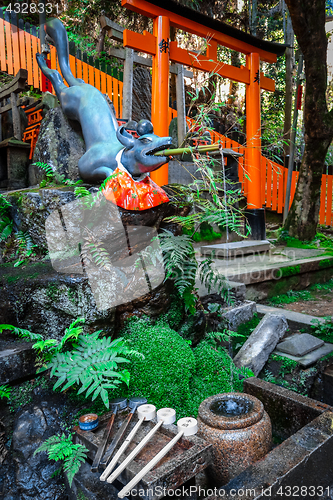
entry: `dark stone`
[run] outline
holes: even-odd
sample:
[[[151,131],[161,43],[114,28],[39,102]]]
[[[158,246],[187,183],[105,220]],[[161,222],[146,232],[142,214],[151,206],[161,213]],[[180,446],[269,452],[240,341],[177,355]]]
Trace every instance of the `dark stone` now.
[[[49,164],[56,173],[63,174],[67,179],[75,180],[79,180],[78,161],[86,151],[84,142],[79,124],[68,119],[64,114],[61,108],[59,107],[48,111],[42,122],[36,146],[34,151],[33,162],[40,162]],[[34,166],[34,174],[30,173],[30,184],[34,185],[43,179],[43,171]]]
[[[83,494],[85,499],[94,500],[118,500],[118,493],[122,486],[118,488],[113,484],[110,484],[105,481],[100,481],[100,473],[91,473],[91,466],[86,462],[81,465],[80,469],[74,478],[71,489],[68,484],[66,480],[67,490],[70,500],[77,500]],[[119,484],[117,480],[115,484]]]
[[[22,342],[13,342],[13,339],[3,340],[3,334],[2,332],[0,343],[0,385],[9,383],[31,375],[36,372],[35,363],[35,359],[36,357],[35,352],[32,348],[32,343]]]
[[[132,119],[138,122],[142,119],[151,119],[151,100],[152,78],[149,70],[141,67],[136,67],[133,72],[133,87],[132,110]]]
[[[19,413],[15,420],[12,440],[13,460],[14,467],[9,462],[4,464],[5,476],[2,489],[5,500],[15,499],[16,500],[66,500],[66,496],[62,477],[52,477],[52,474],[59,468],[59,464],[53,461],[49,461],[46,452],[40,453],[34,456],[34,452],[47,438],[61,431],[60,423],[57,416],[58,408],[52,406],[52,404],[45,402],[39,405],[36,405]]]
[[[126,304],[118,305],[116,309],[116,323],[118,327],[123,327],[126,320],[133,316],[142,317],[140,316],[146,315],[150,317],[157,317],[165,312],[169,309],[171,302],[171,294],[173,290],[173,285],[169,282],[161,285],[150,293],[143,296]]]
[[[202,311],[198,311],[193,315],[189,315],[186,320],[184,324],[183,324],[178,332],[185,340],[190,340],[192,343],[192,347],[194,347],[204,338],[206,329],[206,319],[205,315]]]

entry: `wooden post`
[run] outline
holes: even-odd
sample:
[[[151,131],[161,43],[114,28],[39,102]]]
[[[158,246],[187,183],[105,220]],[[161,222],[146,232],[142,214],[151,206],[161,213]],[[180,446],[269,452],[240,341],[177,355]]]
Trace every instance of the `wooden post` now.
[[[250,71],[250,82],[246,88],[246,114],[247,118],[246,123],[247,143],[245,169],[249,177],[247,201],[247,209],[248,219],[251,229],[252,238],[257,240],[265,238],[265,216],[264,214],[261,185],[261,131],[260,108],[260,57],[258,53],[252,53],[247,56],[247,67]]]
[[[178,147],[181,147],[185,137],[186,133],[186,119],[185,100],[185,96],[184,73],[184,65],[177,65],[178,72],[176,78],[176,88],[177,110],[177,119],[178,141]]]
[[[168,115],[169,109],[169,72],[170,50],[170,25],[169,18],[165,16],[159,16],[154,19],[154,29],[153,33],[156,38],[156,53],[153,57],[152,86],[152,111],[151,115],[155,134],[161,136],[169,136],[169,119]],[[168,164],[161,166],[156,172],[151,173],[152,180],[161,186],[168,183]]]
[[[123,114],[122,118],[126,119],[131,120],[132,116],[132,105],[133,83],[133,68],[134,54],[134,50],[130,48],[125,48],[125,57],[123,79]]]

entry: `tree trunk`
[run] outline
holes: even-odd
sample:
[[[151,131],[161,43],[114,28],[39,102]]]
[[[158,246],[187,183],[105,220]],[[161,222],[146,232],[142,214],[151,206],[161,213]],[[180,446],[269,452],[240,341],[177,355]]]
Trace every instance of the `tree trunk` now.
[[[305,150],[300,169],[299,179],[296,192],[292,206],[285,223],[285,227],[289,232],[289,234],[302,240],[310,240],[315,237],[319,215],[321,177],[323,173],[326,153],[333,137],[333,112],[328,112],[326,100],[327,72],[326,54],[327,50],[327,39],[325,31],[325,0],[286,0],[292,21],[294,31],[303,54],[305,65],[306,87],[304,115],[305,139]]]
[[[285,38],[285,43],[291,46],[286,49],[285,59],[286,57],[286,76],[285,99],[285,106],[284,113],[285,111],[284,124],[284,155],[286,156],[290,154],[290,147],[291,125],[292,103],[292,75],[294,63],[294,53],[293,45],[294,34],[290,17],[290,16],[287,10],[287,16]]]

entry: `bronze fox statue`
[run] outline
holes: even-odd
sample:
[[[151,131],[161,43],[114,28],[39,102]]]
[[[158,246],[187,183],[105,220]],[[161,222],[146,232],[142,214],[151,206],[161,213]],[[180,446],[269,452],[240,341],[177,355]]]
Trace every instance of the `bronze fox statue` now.
[[[81,126],[87,152],[79,159],[78,166],[80,177],[87,182],[99,182],[110,176],[120,163],[135,179],[148,172],[154,171],[169,160],[165,156],[154,156],[155,152],[163,150],[171,146],[171,137],[159,137],[153,133],[153,125],[147,120],[142,120],[138,123],[137,130],[139,137],[135,138],[125,130],[124,126],[119,127],[115,116],[105,98],[99,90],[79,79],[74,77],[69,66],[69,53],[67,32],[61,21],[56,18],[51,18],[46,23],[46,33],[53,41],[57,51],[60,68],[63,76],[70,87],[67,87],[58,71],[47,67],[44,57],[37,53],[36,58],[39,66],[44,75],[51,81],[63,111],[69,119],[77,120]]]

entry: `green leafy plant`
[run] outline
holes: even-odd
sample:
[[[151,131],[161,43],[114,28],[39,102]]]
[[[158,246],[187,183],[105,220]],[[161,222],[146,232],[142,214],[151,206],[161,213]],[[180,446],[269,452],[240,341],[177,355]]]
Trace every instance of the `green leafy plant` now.
[[[199,264],[196,259],[192,241],[189,235],[174,236],[172,232],[165,229],[158,236],[162,253],[156,250],[153,244],[140,253],[145,257],[145,262],[149,262],[153,265],[163,265],[166,272],[165,280],[172,279],[178,293],[185,303],[186,309],[193,315],[196,310],[195,305],[198,298],[195,292],[195,283],[197,274],[202,283],[208,288],[208,294],[213,289],[231,302],[232,302],[232,294],[228,292],[228,287],[224,276],[213,268],[213,261],[210,259],[206,259]]]
[[[55,339],[45,339],[40,334],[38,341],[32,346],[37,352],[42,366],[46,367],[51,361],[54,356],[59,353],[64,349],[67,342],[75,342],[78,338],[83,332],[83,326],[79,323],[85,323],[85,318],[79,318],[71,323],[69,327],[65,329],[65,333],[60,341]]]
[[[80,387],[78,394],[86,391],[85,397],[92,395],[92,401],[100,396],[106,407],[109,408],[109,404],[108,389],[116,389],[123,381],[128,387],[130,375],[127,369],[119,370],[119,365],[130,361],[122,356],[131,356],[143,357],[137,351],[130,349],[125,341],[121,337],[112,341],[110,337],[99,338],[101,331],[97,331],[89,335],[79,335],[76,343],[72,350],[65,352],[59,352],[54,353],[48,366],[51,370],[50,376],[56,376],[58,379],[54,386],[54,390],[64,384],[61,390],[63,391],[76,384]]]
[[[56,435],[49,438],[40,446],[35,450],[34,455],[45,451],[48,455],[49,460],[59,461],[59,460],[63,461],[63,469],[67,476],[69,484],[71,487],[75,474],[79,471],[81,464],[86,460],[88,449],[84,446],[80,444],[74,444],[72,441],[72,433],[67,437],[64,433],[60,436]]]
[[[5,398],[10,399],[11,392],[11,388],[9,388],[7,384],[3,385],[0,385],[0,397],[1,399]]]
[[[112,268],[111,260],[108,252],[103,246],[103,244],[94,234],[87,226],[85,229],[83,237],[85,241],[81,249],[81,256],[84,262],[89,261],[94,262],[96,266],[108,270]]]
[[[333,317],[329,316],[328,317],[324,317],[324,322],[322,322],[318,320],[312,320],[313,325],[311,325],[312,333],[317,337],[324,341],[329,343],[333,343]]]

